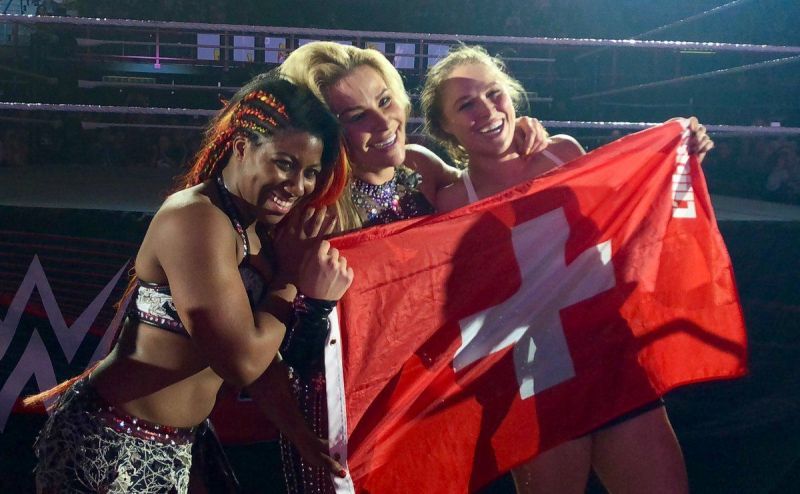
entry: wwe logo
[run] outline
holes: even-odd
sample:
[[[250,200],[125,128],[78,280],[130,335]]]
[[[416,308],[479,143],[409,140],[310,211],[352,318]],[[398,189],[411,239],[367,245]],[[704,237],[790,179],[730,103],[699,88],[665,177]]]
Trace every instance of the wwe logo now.
[[[97,316],[106,303],[114,288],[127,267],[127,261],[95,298],[69,327],[66,323],[38,257],[34,256],[21,284],[9,306],[4,320],[0,320],[0,360],[4,357],[16,333],[22,316],[34,290],[37,289],[52,329],[68,362],[72,362],[79,347]],[[49,354],[37,329],[34,329],[26,346],[18,362],[8,376],[0,376],[3,383],[0,389],[0,433],[3,431],[14,404],[19,397],[26,383],[34,375],[39,390],[46,390],[57,384],[54,368]],[[123,316],[122,306],[117,312],[87,365],[97,361],[108,353],[114,333],[111,329],[117,327]]]

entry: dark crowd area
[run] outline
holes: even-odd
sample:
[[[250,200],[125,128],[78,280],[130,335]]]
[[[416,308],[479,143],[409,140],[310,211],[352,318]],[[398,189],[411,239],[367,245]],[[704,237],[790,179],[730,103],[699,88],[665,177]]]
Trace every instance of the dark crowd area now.
[[[733,196],[796,204],[800,204],[800,157],[797,138],[754,138],[728,137],[716,139],[716,148],[708,155],[704,168],[711,192]]]
[[[164,0],[13,0],[3,3],[7,13],[223,24],[395,32],[619,39],[634,36],[671,23],[676,25],[645,38],[714,41],[800,46],[800,3],[786,0],[743,1],[734,7],[711,10],[729,3],[721,0],[680,0],[646,3],[639,0],[503,0],[497,3],[472,0],[408,0],[401,8],[384,2],[341,0],[327,2],[296,0],[291,5],[271,0],[240,0],[235,2]],[[551,51],[514,43],[492,45],[491,50],[507,60],[511,73],[525,84],[533,103],[526,113],[544,120],[635,121],[659,122],[673,116],[695,115],[705,124],[800,127],[800,110],[796,90],[800,77],[795,63],[764,70],[736,70],[734,74],[607,97],[576,100],[573,95],[685,74],[756,63],[752,56],[719,53],[714,56],[636,52],[633,56],[605,53],[580,59],[574,51]],[[213,110],[243,82],[274,65],[261,63],[234,63],[230,47],[221,49],[219,60],[197,64],[193,50],[180,62],[189,72],[152,71],[146,72],[120,68],[118,53],[79,45],[78,37],[129,39],[141,44],[141,34],[130,30],[69,30],[47,26],[15,30],[6,24],[6,40],[0,40],[0,55],[8,64],[5,80],[0,81],[0,100],[152,108],[189,108]],[[106,167],[149,167],[181,170],[197,151],[205,117],[0,110],[0,166],[24,168],[72,164]],[[783,135],[712,133],[716,145],[704,165],[711,193],[800,205],[800,135]],[[108,75],[137,78],[152,85],[171,84],[220,86],[222,90],[160,90],[132,85],[120,87],[81,88],[80,80],[98,81]],[[623,134],[609,129],[586,131],[552,128],[551,133],[572,133],[590,150]],[[420,58],[413,70],[401,70],[414,102],[426,67]],[[187,30],[174,35],[179,42],[197,43],[197,32]],[[527,63],[525,57],[556,57],[555,64]],[[675,24],[675,20],[699,16],[702,20]],[[160,55],[170,57],[177,48],[164,47]],[[122,47],[125,56],[135,48]]]
[[[0,122],[0,167],[21,168],[42,167],[75,164],[111,168],[137,167],[182,170],[197,152],[202,134],[201,123],[195,128],[160,128],[156,126],[83,128],[80,115],[71,114],[54,120],[36,120],[32,122],[22,112],[20,116],[3,118]],[[792,137],[732,136],[716,137],[715,148],[706,158],[704,169],[711,193],[716,194],[800,205],[800,139]],[[589,148],[601,145],[620,135],[614,132],[611,136],[595,139],[577,137]],[[430,145],[422,136],[414,136],[412,140]]]
[[[179,170],[189,162],[199,147],[202,128],[161,128],[157,125],[137,127],[121,126],[106,126],[98,124],[99,128],[81,121],[81,115],[70,114],[61,118],[42,120],[21,116],[15,117],[6,115],[0,121],[0,167],[24,168],[74,164],[104,167],[140,167],[167,168]]]
[[[60,3],[42,0],[28,3],[41,5],[39,11],[60,14],[72,13],[79,16],[173,21],[379,31],[525,36],[553,36],[611,38],[628,37],[674,21],[676,12],[682,18],[729,3],[719,0],[672,0],[660,6],[643,8],[641,0],[502,0],[496,3],[479,0],[409,0],[399,4],[366,0],[295,0],[288,4],[284,1],[268,0],[237,0],[233,9],[230,2],[214,1],[160,0],[65,0]],[[736,38],[725,41],[744,43],[785,43],[788,38],[798,38],[792,15],[786,15],[789,2],[773,1],[769,2],[745,2],[735,10],[737,29],[729,34]],[[679,39],[707,41],[710,33],[723,30],[731,18],[722,13],[702,24],[687,25],[668,34]],[[760,15],[750,15],[751,10]]]

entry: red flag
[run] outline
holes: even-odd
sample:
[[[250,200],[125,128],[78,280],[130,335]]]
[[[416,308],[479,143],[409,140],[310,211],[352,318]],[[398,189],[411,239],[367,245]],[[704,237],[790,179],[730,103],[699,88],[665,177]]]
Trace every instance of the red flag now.
[[[688,157],[686,121],[676,121],[620,139],[529,183],[451,213],[373,228],[337,239],[334,243],[357,271],[355,282],[339,305],[326,353],[330,441],[351,473],[347,479],[334,479],[340,492],[417,492],[458,493],[473,491],[540,452],[578,436],[683,384],[743,375],[746,364],[746,341],[743,319],[729,258],[717,228],[701,170]]]

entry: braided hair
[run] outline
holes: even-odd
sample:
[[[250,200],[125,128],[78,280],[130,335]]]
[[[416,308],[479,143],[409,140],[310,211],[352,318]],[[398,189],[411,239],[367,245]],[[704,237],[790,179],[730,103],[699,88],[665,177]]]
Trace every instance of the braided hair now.
[[[205,132],[202,146],[194,158],[190,169],[178,179],[176,190],[191,187],[216,176],[226,164],[232,153],[233,140],[238,136],[243,136],[255,142],[261,137],[268,137],[284,130],[297,130],[306,132],[319,138],[323,142],[322,173],[311,199],[312,206],[327,205],[334,203],[343,190],[347,180],[347,169],[342,150],[341,131],[337,120],[309,90],[293,84],[272,71],[259,75],[244,86],[228,101],[223,109],[211,121]]]
[[[204,135],[203,144],[186,173],[179,177],[173,192],[194,186],[214,177],[221,172],[231,155],[234,137],[244,136],[254,142],[287,130],[305,131],[323,141],[322,172],[311,198],[311,206],[333,205],[341,194],[347,182],[347,168],[340,127],[337,120],[315,96],[307,89],[299,87],[269,71],[256,77],[240,89],[211,121]],[[90,374],[101,361],[97,361],[78,375],[61,383],[50,389],[24,399],[22,404],[24,410],[40,411],[52,400],[61,394],[76,381]],[[128,284],[117,306],[126,303],[136,287],[137,276],[132,272]],[[121,328],[117,328],[114,340],[118,337]]]

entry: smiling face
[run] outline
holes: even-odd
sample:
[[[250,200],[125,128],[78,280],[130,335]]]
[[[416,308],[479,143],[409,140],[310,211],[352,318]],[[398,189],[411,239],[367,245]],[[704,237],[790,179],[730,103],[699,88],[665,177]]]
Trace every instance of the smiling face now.
[[[276,224],[304,197],[313,192],[322,169],[321,162],[323,143],[321,139],[307,132],[294,130],[285,130],[268,137],[261,137],[257,142],[241,137],[234,140],[234,153],[239,159],[238,176],[235,180],[237,195],[253,207],[258,220],[267,224]]]
[[[406,111],[383,79],[378,71],[367,65],[361,65],[340,79],[325,92],[326,101],[343,126],[349,158],[353,164],[357,175],[363,172],[378,172],[383,169],[400,165],[405,159],[405,139]]]
[[[512,151],[516,113],[508,90],[499,74],[498,69],[479,63],[468,63],[454,68],[442,82],[441,89],[442,129],[458,141],[473,159],[477,157],[499,158]]]

